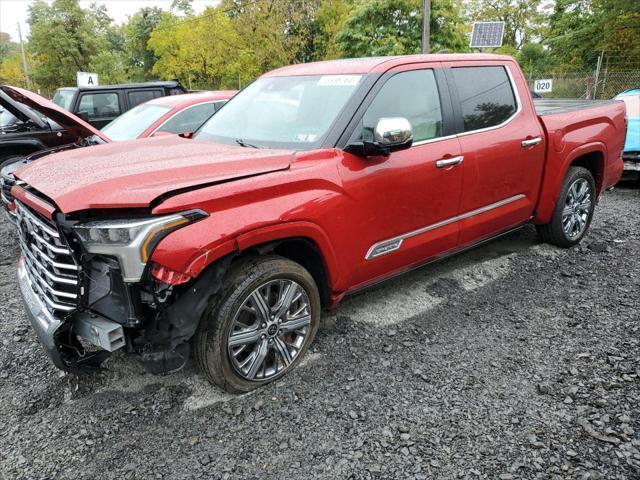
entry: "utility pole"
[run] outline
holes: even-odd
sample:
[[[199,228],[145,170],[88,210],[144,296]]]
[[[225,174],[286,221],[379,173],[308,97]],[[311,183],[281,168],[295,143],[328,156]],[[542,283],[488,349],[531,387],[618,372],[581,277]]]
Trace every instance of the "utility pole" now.
[[[19,39],[21,48],[22,59],[23,67],[23,71],[25,76],[27,89],[31,88],[30,87],[30,81],[27,63],[25,51],[22,37],[20,24],[19,22],[17,23]]]
[[[422,54],[429,53],[430,49],[430,22],[431,4],[431,0],[423,0],[423,14],[422,37]]]

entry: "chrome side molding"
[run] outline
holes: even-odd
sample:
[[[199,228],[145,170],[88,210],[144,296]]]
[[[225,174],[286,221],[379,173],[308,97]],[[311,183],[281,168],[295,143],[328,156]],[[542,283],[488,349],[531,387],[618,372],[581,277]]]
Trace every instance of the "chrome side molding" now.
[[[400,249],[404,240],[414,237],[445,226],[489,211],[519,200],[526,197],[524,194],[519,194],[505,199],[457,216],[436,223],[374,244],[367,252],[364,259],[369,260],[391,253]]]

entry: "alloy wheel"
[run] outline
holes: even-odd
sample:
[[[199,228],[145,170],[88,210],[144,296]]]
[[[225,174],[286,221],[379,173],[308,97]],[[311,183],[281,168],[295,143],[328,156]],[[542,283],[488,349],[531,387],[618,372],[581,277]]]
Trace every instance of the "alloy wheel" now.
[[[581,235],[586,229],[591,212],[592,202],[592,192],[589,182],[583,178],[578,178],[569,187],[565,200],[565,206],[562,213],[562,225],[564,233],[569,239],[573,239]]]
[[[251,381],[263,381],[282,375],[293,363],[304,346],[311,328],[311,310],[309,298],[304,288],[294,281],[287,279],[277,279],[265,283],[254,290],[243,300],[232,321],[227,340],[228,355],[236,372],[245,379]]]

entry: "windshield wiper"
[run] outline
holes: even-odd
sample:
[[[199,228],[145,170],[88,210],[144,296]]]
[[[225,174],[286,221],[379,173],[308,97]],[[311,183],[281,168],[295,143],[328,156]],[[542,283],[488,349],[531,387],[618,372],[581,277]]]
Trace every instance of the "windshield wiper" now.
[[[243,147],[246,147],[258,149],[261,148],[257,146],[246,142],[242,139],[235,139],[235,142],[239,145]]]

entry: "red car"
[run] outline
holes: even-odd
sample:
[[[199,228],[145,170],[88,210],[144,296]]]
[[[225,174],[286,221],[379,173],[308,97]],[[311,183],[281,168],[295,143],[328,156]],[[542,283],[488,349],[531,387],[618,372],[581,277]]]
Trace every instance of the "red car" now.
[[[234,95],[237,91],[202,91],[204,92],[162,97],[146,102],[126,112],[102,128],[101,132],[113,141],[122,141],[153,136],[161,133],[170,134],[193,133]]]
[[[43,116],[53,119],[64,127],[66,142],[59,142],[55,148],[39,150],[29,155],[15,155],[0,163],[0,185],[1,199],[6,212],[12,217],[14,207],[10,191],[14,183],[13,172],[19,168],[51,153],[115,141],[125,141],[163,134],[193,133],[234,95],[237,91],[205,91],[196,93],[161,97],[139,105],[121,115],[99,131],[73,114],[34,93],[15,87],[3,86],[2,91],[11,95],[17,101]]]
[[[453,254],[533,221],[544,240],[564,248],[578,244],[587,233],[599,196],[621,177],[626,113],[623,102],[532,101],[524,75],[515,60],[508,56],[443,54],[330,61],[286,67],[266,74],[244,89],[192,136],[172,136],[53,154],[16,172],[20,185],[13,187],[22,256],[18,268],[21,289],[31,323],[55,365],[69,371],[100,363],[109,352],[119,349],[138,354],[150,371],[165,372],[183,367],[193,345],[195,359],[209,380],[231,392],[245,392],[281,377],[299,363],[319,328],[321,308],[334,308],[344,296],[441,257]]]

